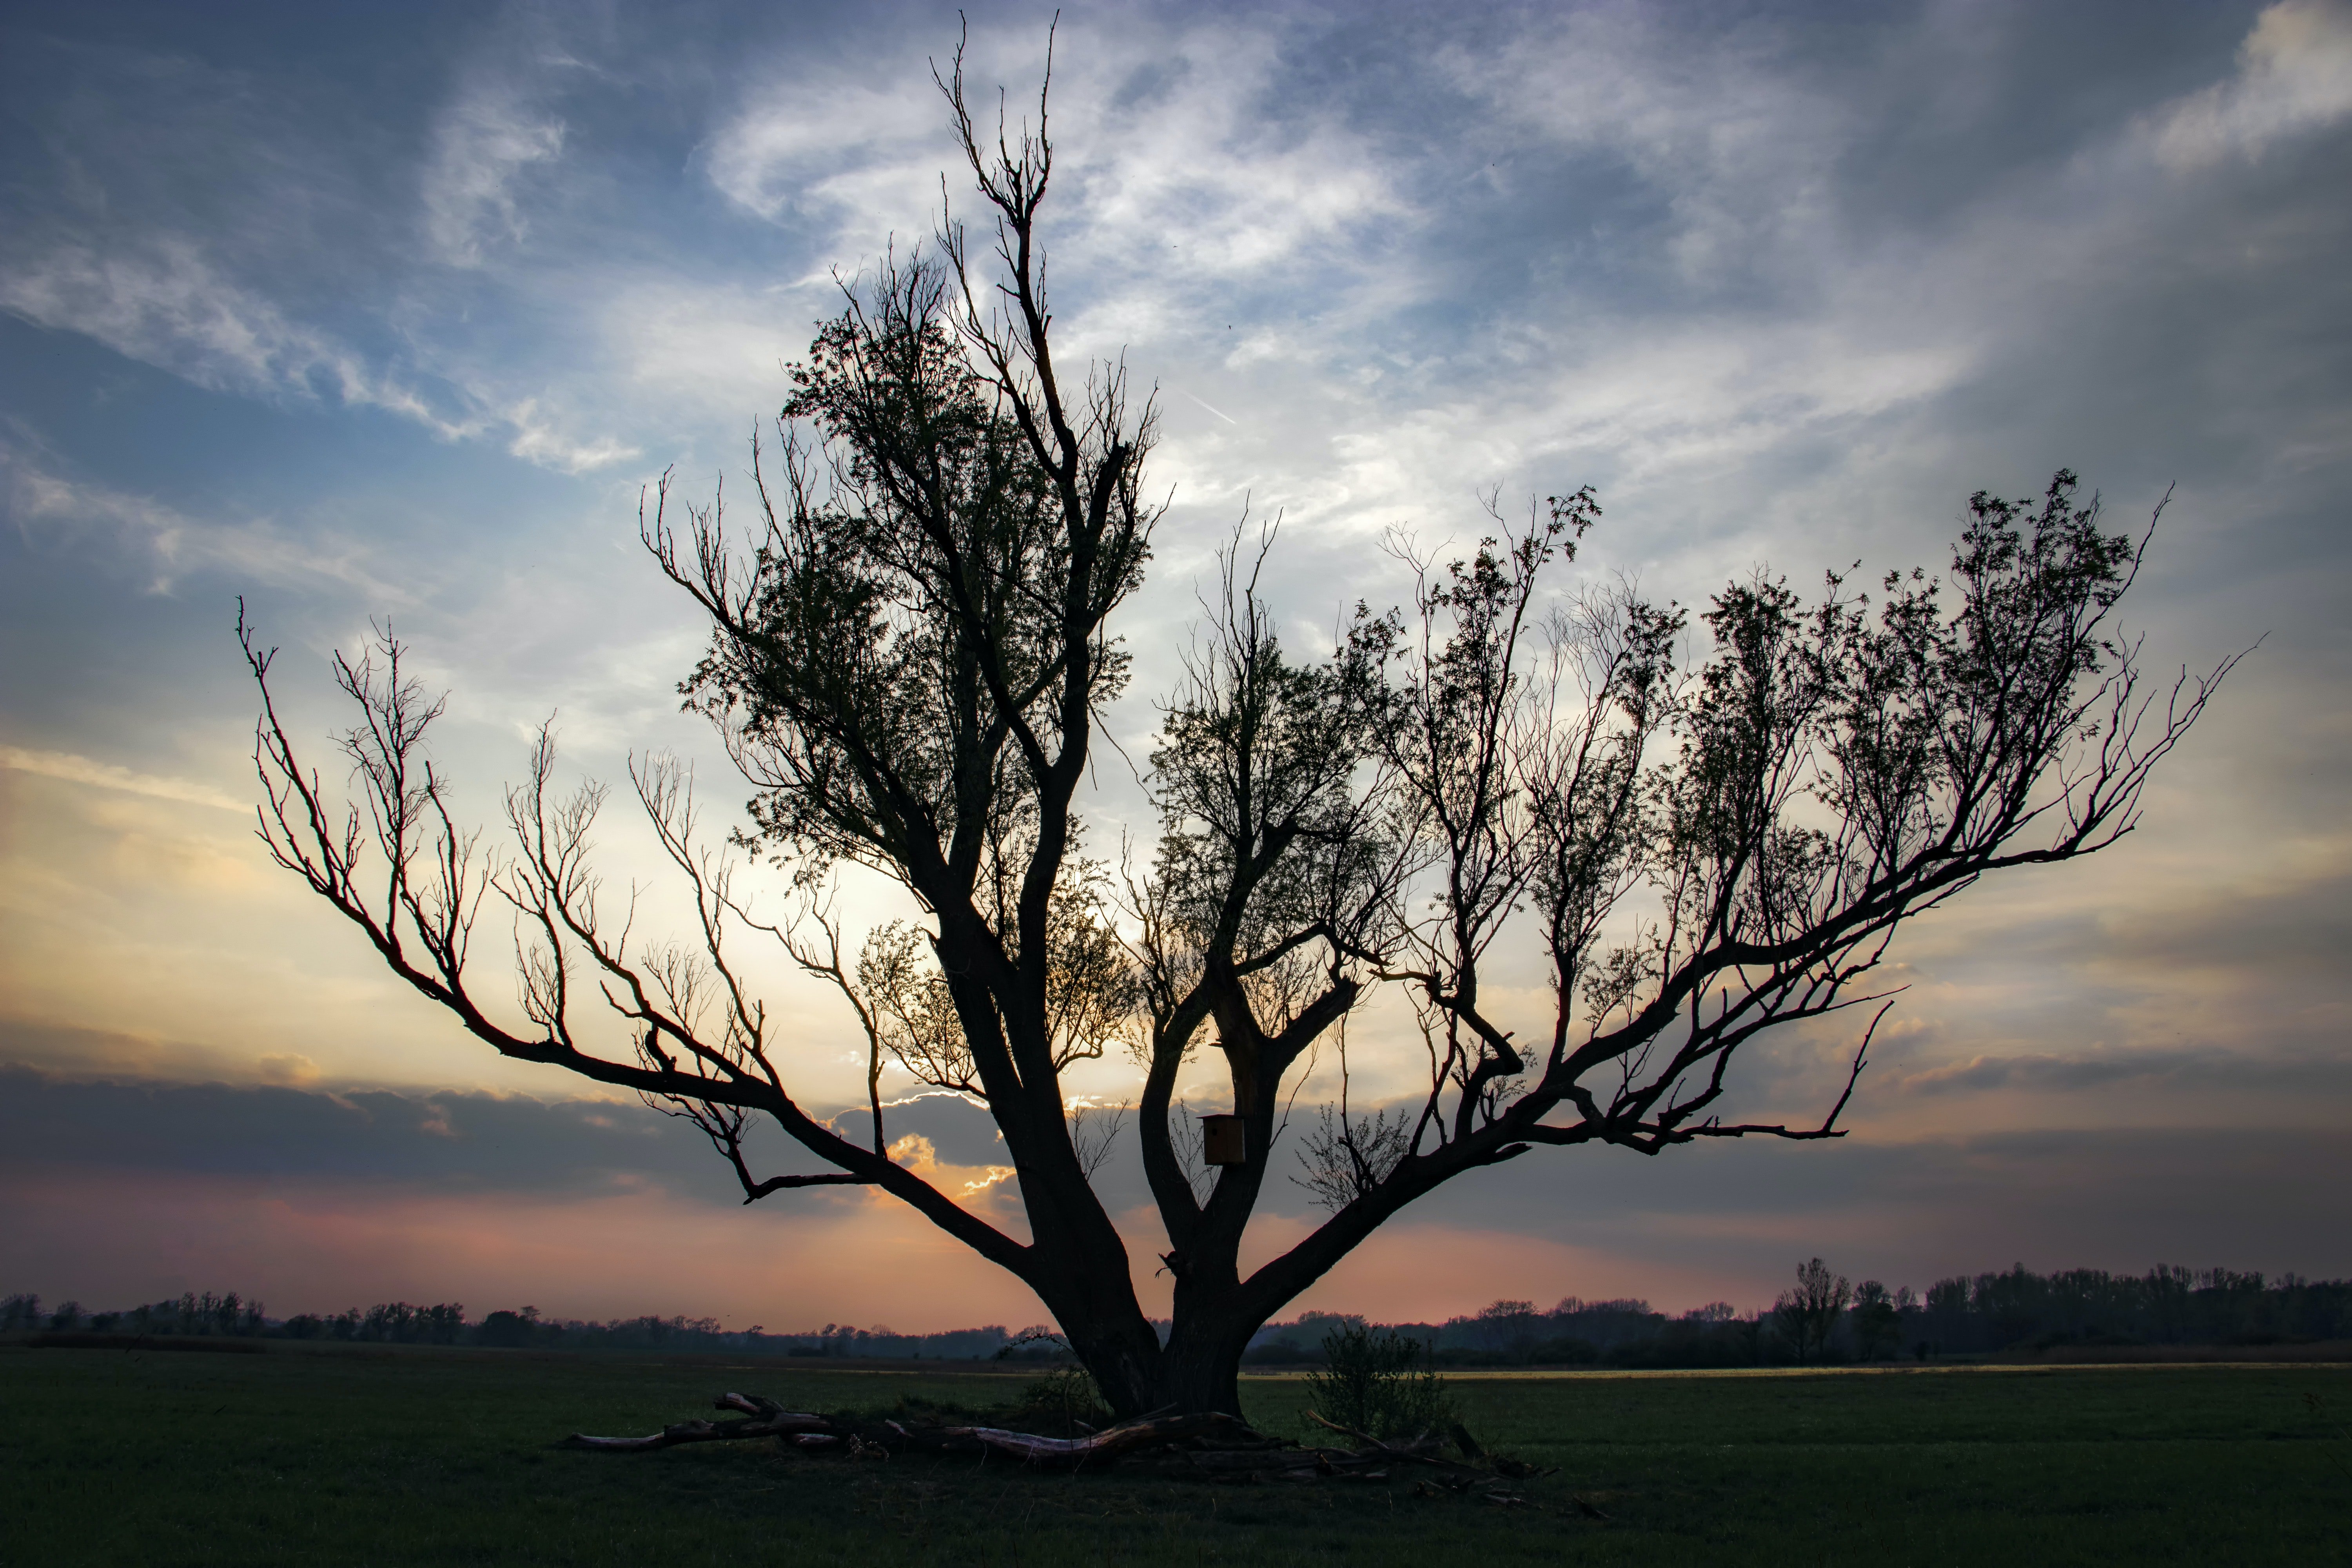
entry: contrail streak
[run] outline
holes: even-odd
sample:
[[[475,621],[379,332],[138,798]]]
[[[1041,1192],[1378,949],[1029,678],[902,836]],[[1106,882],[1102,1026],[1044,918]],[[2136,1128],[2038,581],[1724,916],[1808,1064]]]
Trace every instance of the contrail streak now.
[[[1238,426],[1238,422],[1191,393],[1178,389],[1181,395],[1214,416],[1229,424]]]

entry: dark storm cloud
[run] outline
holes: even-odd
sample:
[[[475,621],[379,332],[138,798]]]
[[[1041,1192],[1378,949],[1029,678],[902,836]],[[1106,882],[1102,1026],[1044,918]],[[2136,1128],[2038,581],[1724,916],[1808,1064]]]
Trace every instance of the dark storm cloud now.
[[[1976,1138],[1810,1144],[1694,1145],[1656,1160],[1610,1148],[1543,1152],[1460,1180],[1406,1210],[1401,1224],[1561,1244],[1635,1265],[1769,1280],[1790,1259],[1821,1253],[1849,1272],[1912,1283],[2023,1261],[2040,1268],[2088,1266],[2137,1270],[2159,1261],[2333,1275],[2352,1270],[2352,1144],[2331,1131],[2186,1129],[2048,1130]],[[362,1188],[387,1201],[404,1194],[582,1198],[651,1189],[725,1209],[740,1201],[719,1160],[692,1131],[636,1106],[468,1095],[73,1081],[19,1068],[0,1070],[0,1167],[18,1179],[100,1170],[137,1184],[230,1178],[322,1194]],[[893,1109],[892,1132],[921,1131],[958,1163],[983,1163],[994,1142],[982,1112],[946,1099]],[[1098,1184],[1115,1210],[1147,1203],[1129,1142],[1121,1144]],[[1278,1152],[1265,1206],[1269,1215],[1318,1215]],[[835,1201],[821,1192],[769,1200],[794,1211]],[[1507,1243],[1489,1276],[1508,1288]]]
[[[2352,1094],[2352,1064],[2333,1056],[2317,1059],[2252,1059],[2234,1052],[2148,1050],[2112,1056],[1981,1056],[1961,1062],[1924,1068],[1895,1078],[1889,1093],[1923,1096],[1996,1090],[2061,1091],[2124,1088],[2176,1091],[2217,1090],[2308,1096],[2331,1100]]]
[[[1617,1150],[1575,1151],[1541,1173],[1527,1160],[1455,1184],[1407,1210],[1407,1221],[1539,1237],[1616,1258],[1768,1280],[1817,1254],[1848,1272],[1923,1286],[1934,1279],[2025,1262],[2042,1270],[2083,1266],[2137,1272],[2161,1261],[2341,1278],[2352,1271],[2352,1141],[2327,1130],[2156,1128],[2039,1131],[1969,1139],[1804,1145],[1700,1145],[1652,1159]]]
[[[404,1094],[382,1089],[332,1093],[287,1087],[201,1083],[80,1081],[13,1067],[0,1071],[0,1159],[19,1166],[100,1166],[147,1173],[258,1177],[291,1184],[367,1184],[438,1191],[599,1194],[625,1182],[652,1182],[687,1195],[740,1202],[740,1190],[704,1139],[690,1127],[635,1104],[536,1100],[458,1092]]]
[[[1001,1136],[988,1112],[958,1094],[929,1093],[885,1105],[885,1137],[893,1141],[914,1133],[930,1141],[940,1163],[961,1166],[985,1166],[1003,1163],[1006,1156]],[[871,1142],[870,1110],[861,1107],[841,1110],[829,1117],[829,1123],[845,1138],[861,1143]]]
[[[101,1167],[159,1174],[256,1177],[290,1184],[360,1184],[436,1192],[595,1194],[652,1184],[683,1197],[724,1204],[741,1202],[740,1188],[721,1157],[692,1125],[631,1101],[558,1100],[456,1091],[330,1090],[286,1086],[79,1079],[25,1067],[0,1067],[0,1163],[24,1167]],[[886,1107],[887,1132],[894,1142],[913,1133],[929,1140],[942,1164],[982,1167],[1003,1161],[1003,1146],[986,1112],[954,1096],[930,1096]],[[827,1168],[773,1131],[753,1130],[748,1155],[758,1175]],[[871,1124],[863,1108],[838,1112],[829,1120],[845,1137],[866,1142]]]

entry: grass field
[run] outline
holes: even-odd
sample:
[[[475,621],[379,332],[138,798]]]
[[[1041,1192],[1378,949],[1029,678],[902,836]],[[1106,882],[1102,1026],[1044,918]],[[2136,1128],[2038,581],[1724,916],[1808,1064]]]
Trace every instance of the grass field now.
[[[0,1563],[11,1564],[725,1563],[2320,1563],[2352,1562],[2352,1370],[2342,1366],[2046,1368],[1795,1375],[1477,1377],[1455,1385],[1469,1426],[1493,1447],[1560,1469],[1528,1488],[1542,1507],[1520,1510],[1412,1493],[1412,1482],[1240,1488],[1111,1474],[1042,1478],[967,1459],[855,1462],[787,1456],[767,1443],[699,1446],[640,1455],[581,1454],[550,1446],[567,1432],[637,1433],[698,1413],[730,1386],[818,1409],[883,1408],[906,1396],[985,1405],[1017,1396],[1018,1374],[818,1371],[790,1363],[424,1350],[273,1349],[260,1356],[0,1348]],[[1247,1379],[1249,1415],[1268,1431],[1296,1431],[1302,1390],[1295,1380]],[[1597,1504],[1607,1521],[1582,1518],[1570,1498]]]

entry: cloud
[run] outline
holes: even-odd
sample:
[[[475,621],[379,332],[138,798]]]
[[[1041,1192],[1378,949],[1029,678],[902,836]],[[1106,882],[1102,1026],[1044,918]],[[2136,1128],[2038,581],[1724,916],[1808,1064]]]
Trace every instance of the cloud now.
[[[2193,901],[2145,903],[2114,909],[2101,921],[2105,963],[2149,973],[2137,978],[2147,984],[2160,975],[2179,982],[2193,975],[2261,984],[2294,978],[2341,979],[2344,954],[2352,948],[2352,841],[2282,838],[2275,862],[2230,886],[2210,889]]]
[[[2282,0],[2263,11],[2241,47],[2235,76],[2189,96],[2157,117],[2154,138],[2158,158],[2170,169],[2202,170],[2231,159],[2255,159],[2276,144],[2352,116],[2352,6],[2342,0]]]
[[[2310,1096],[2335,1101],[2352,1098],[2352,1060],[2255,1058],[2230,1051],[2146,1049],[2067,1056],[2040,1053],[2008,1056],[1979,1055],[1891,1077],[1876,1088],[1879,1094],[1930,1096],[2012,1090],[2042,1093],[2132,1090],[2136,1099],[2158,1089],[2203,1096],[2216,1091],[2263,1092],[2280,1097],[2279,1114],[2294,1099]]]
[[[1793,1262],[1818,1254],[1853,1277],[1915,1284],[2024,1261],[2037,1269],[2090,1267],[2137,1272],[2160,1261],[2344,1277],[2352,1265],[2352,1149],[2334,1128],[2305,1123],[2240,1129],[2180,1126],[2111,1129],[2063,1127],[1963,1138],[1852,1139],[1826,1145],[1745,1142],[1672,1149],[1653,1159],[1607,1148],[1568,1152],[1538,1180],[1533,1156],[1450,1184],[1399,1216],[1403,1224],[1537,1237],[1613,1259],[1618,1273],[1640,1276],[1642,1266],[1712,1271],[1733,1300],[1765,1300]],[[1491,1294],[1510,1294],[1507,1264],[1490,1265]]]
[[[29,537],[41,530],[69,529],[83,536],[99,535],[147,575],[150,593],[171,593],[184,577],[197,571],[216,571],[243,584],[313,587],[324,581],[362,590],[375,605],[403,605],[416,602],[370,541],[345,533],[296,534],[268,516],[235,521],[199,518],[154,498],[60,474],[45,457],[0,437],[0,499],[19,531]]]
[[[371,1089],[331,1092],[297,1086],[308,1074],[298,1053],[275,1064],[291,1083],[248,1085],[64,1079],[25,1068],[0,1068],[0,1145],[9,1164],[264,1177],[293,1184],[362,1182],[406,1190],[562,1194],[578,1197],[656,1187],[695,1201],[740,1204],[740,1188],[698,1131],[633,1103],[457,1092],[418,1094]]]
[[[771,220],[813,210],[870,228],[885,213],[898,215],[924,234],[939,199],[935,158],[940,149],[943,115],[935,90],[916,70],[896,70],[885,77],[893,86],[878,89],[831,68],[767,80],[750,89],[742,105],[713,132],[706,159],[707,177],[719,193],[749,212]]]
[[[144,1042],[115,1042],[96,1032],[8,1024],[19,1066],[0,1054],[0,1163],[269,1177],[286,1183],[366,1183],[388,1189],[574,1195],[658,1190],[682,1201],[740,1206],[742,1193],[726,1163],[690,1125],[630,1100],[537,1098],[527,1095],[321,1087],[318,1063],[299,1051],[260,1058],[260,1083],[91,1076],[105,1061],[203,1068],[204,1058]],[[1013,1174],[987,1113],[954,1096],[925,1096],[887,1108],[890,1157],[969,1202],[985,1193],[992,1205]],[[758,1173],[824,1168],[795,1143],[763,1125],[753,1130],[747,1155]],[[895,1201],[859,1188],[828,1187],[762,1201],[771,1206]],[[832,1118],[845,1136],[864,1137],[863,1108]],[[97,1058],[68,1071],[60,1045]],[[47,1066],[26,1063],[22,1046],[33,1046]]]
[[[202,784],[139,773],[119,765],[99,762],[69,752],[33,750],[0,743],[0,766],[74,783],[163,799],[188,802],[246,816],[253,805]]]
[[[1811,88],[1789,65],[1790,41],[1780,29],[1752,23],[1704,37],[1667,25],[1662,14],[1618,7],[1588,7],[1536,28],[1500,49],[1449,45],[1436,62],[1461,90],[1575,154],[1619,163],[1652,192],[1665,229],[1663,253],[1682,278],[1705,282],[1816,257],[1836,216],[1832,175],[1838,158],[1860,132],[1858,106]],[[1563,89],[1559,62],[1573,60],[1575,86]]]
[[[479,430],[477,423],[442,416],[418,391],[366,365],[359,354],[316,328],[295,321],[268,300],[231,280],[215,268],[199,242],[181,235],[153,234],[98,245],[67,239],[0,275],[0,306],[40,326],[86,334],[125,356],[165,369],[207,389],[267,398],[289,396],[307,402],[331,395],[347,405],[380,407],[425,426],[445,438],[459,438]]]
[[[635,458],[642,448],[609,436],[581,437],[547,395],[498,400],[489,384],[450,384],[450,395],[463,407],[446,413],[414,383],[369,364],[362,354],[219,274],[192,241],[164,236],[147,241],[148,255],[67,244],[0,278],[0,306],[42,327],[77,332],[209,390],[261,399],[312,403],[331,399],[350,407],[375,407],[421,426],[444,441],[463,441],[504,430],[509,456],[557,471],[577,476]]]
[[[1325,286],[1363,286],[1360,268],[1350,265],[1347,244],[1377,224],[1414,222],[1417,215],[1373,140],[1332,105],[1285,100],[1283,79],[1296,64],[1280,24],[1226,25],[1196,26],[1157,38],[1122,40],[1105,34],[1080,87],[1086,106],[1067,140],[1075,146],[1084,249],[1140,271],[1157,294],[1196,295],[1205,284],[1255,281],[1311,266]],[[1132,277],[1103,313],[1131,331],[1149,306]]]
[[[1326,287],[1354,272],[1348,243],[1371,223],[1412,218],[1373,142],[1328,105],[1285,92],[1299,30],[1282,19],[1179,23],[1144,14],[1108,26],[1077,19],[1063,26],[1055,65],[1055,243],[1062,274],[1083,279],[1084,307],[1064,330],[1076,345],[1098,353],[1158,328],[1208,284],[1245,279],[1277,280],[1312,258]],[[835,60],[819,73],[796,58],[761,68],[711,139],[705,166],[713,186],[737,205],[772,222],[826,223],[828,245],[871,257],[894,235],[899,247],[928,237],[939,216],[943,168],[955,216],[987,231],[986,216],[961,183],[961,155],[947,136],[947,107],[910,49],[895,59],[845,71]],[[967,90],[983,137],[993,134],[997,84],[1003,81],[1008,134],[1034,119],[1041,37],[1028,26],[979,29],[967,54]]]
[[[406,1191],[200,1173],[161,1184],[142,1173],[0,1167],[0,1198],[16,1222],[0,1229],[0,1279],[52,1299],[120,1307],[200,1289],[236,1290],[280,1317],[390,1300],[462,1302],[470,1315],[531,1303],[554,1317],[717,1316],[735,1329],[757,1323],[787,1332],[830,1321],[890,1322],[909,1332],[1037,1321],[1043,1310],[1026,1288],[902,1207],[718,1208],[657,1192],[617,1190],[589,1197]]]
[[[180,1081],[228,1080],[241,1076],[250,1065],[229,1053],[189,1041],[129,1031],[118,1026],[102,1027],[56,1023],[21,1016],[0,1016],[0,1062],[48,1077],[79,1081],[100,1078],[118,1080],[163,1079]]]
[[[434,154],[424,174],[422,194],[426,232],[446,262],[461,267],[482,266],[485,245],[494,239],[520,242],[528,232],[513,187],[530,165],[555,161],[562,153],[567,127],[562,119],[532,110],[512,91],[480,86],[460,96],[443,112],[434,131]]]
[[[110,1289],[140,1300],[182,1286],[133,1283],[166,1263],[196,1288],[261,1289],[283,1311],[331,1290],[366,1300],[497,1290],[516,1300],[642,1299],[631,1310],[703,1310],[705,1297],[645,1300],[661,1280],[719,1281],[745,1257],[806,1258],[820,1237],[843,1274],[810,1299],[811,1283],[769,1286],[838,1318],[855,1299],[895,1301],[864,1310],[904,1323],[917,1299],[948,1313],[918,1325],[944,1328],[1003,1314],[935,1305],[1016,1289],[899,1205],[847,1188],[772,1196],[747,1215],[723,1165],[692,1131],[630,1102],[307,1089],[299,1058],[279,1086],[91,1081],[0,1067],[0,1193],[42,1223],[12,1227],[0,1258],[14,1280],[84,1295]],[[2139,1269],[2160,1260],[2332,1275],[2352,1269],[2352,1156],[2332,1129],[2293,1126],[2236,1131],[2179,1127],[1677,1149],[1653,1160],[1609,1148],[1543,1152],[1455,1182],[1411,1207],[1297,1305],[1420,1318],[1470,1310],[1495,1296],[1641,1294],[1767,1300],[1793,1259],[1821,1254],[1843,1271],[1915,1284],[2010,1264]],[[1247,1257],[1262,1261],[1321,1218],[1309,1204],[1273,1202],[1253,1228]],[[1109,1196],[1148,1293],[1157,1228],[1139,1186]],[[944,1178],[926,1136],[908,1133],[903,1153]],[[614,1240],[666,1227],[672,1239],[651,1251]],[[725,1286],[729,1308],[770,1319],[737,1284]],[[572,1244],[604,1234],[596,1268]],[[387,1243],[376,1257],[349,1241],[365,1235]],[[89,1211],[84,1233],[53,1220]],[[125,1241],[170,1236],[151,1252]]]
[[[508,446],[509,454],[540,466],[575,475],[589,472],[638,457],[643,449],[606,436],[583,440],[567,432],[543,411],[539,398],[525,398],[509,406],[504,418],[515,432]]]
[[[988,1110],[959,1094],[928,1090],[884,1102],[885,1123],[895,1159],[898,1144],[911,1139],[908,1148],[920,1150],[922,1158],[953,1168],[991,1169],[1004,1152],[1002,1138]],[[870,1140],[870,1110],[859,1104],[824,1119],[841,1136],[864,1143]]]

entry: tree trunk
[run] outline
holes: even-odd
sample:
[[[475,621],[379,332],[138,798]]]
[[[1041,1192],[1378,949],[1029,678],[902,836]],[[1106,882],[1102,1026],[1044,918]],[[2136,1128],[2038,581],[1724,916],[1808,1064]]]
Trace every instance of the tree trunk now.
[[[1181,1413],[1220,1412],[1240,1417],[1242,1413],[1237,1389],[1241,1348],[1195,1342],[1179,1348],[1173,1342],[1164,1354],[1160,1384],[1162,1402]]]
[[[1220,1411],[1238,1417],[1243,1414],[1238,1394],[1239,1361],[1258,1324],[1227,1310],[1185,1311],[1181,1302],[1177,1320],[1160,1359],[1159,1401],[1184,1413]]]
[[[1121,1421],[1148,1415],[1219,1413],[1239,1417],[1238,1376],[1241,1357],[1258,1324],[1227,1312],[1192,1313],[1181,1310],[1166,1345],[1160,1344],[1155,1328],[1136,1313],[1132,1332],[1124,1321],[1128,1312],[1090,1313],[1064,1307],[1055,1312],[1073,1352],[1090,1374],[1106,1403]]]

